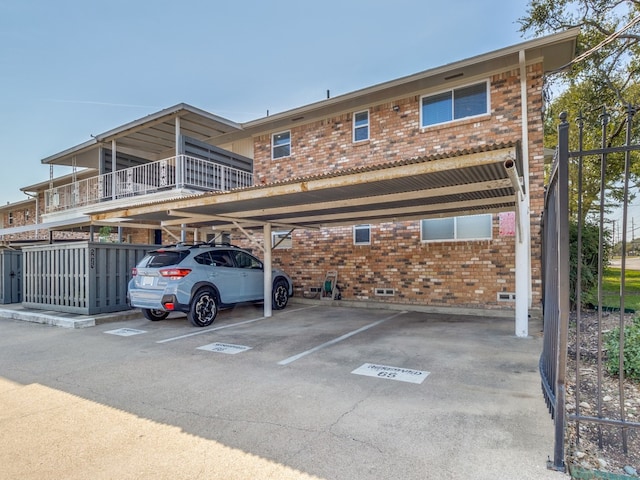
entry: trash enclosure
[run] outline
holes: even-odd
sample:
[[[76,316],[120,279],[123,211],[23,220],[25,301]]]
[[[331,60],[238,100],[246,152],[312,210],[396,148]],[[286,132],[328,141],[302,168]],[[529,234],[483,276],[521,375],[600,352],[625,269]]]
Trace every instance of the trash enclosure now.
[[[131,275],[131,269],[140,261],[147,251],[158,246],[109,243],[83,242],[25,247],[23,251],[24,287],[24,296],[23,305],[28,308],[42,309],[87,315],[120,311],[129,309],[126,299],[127,285]]]

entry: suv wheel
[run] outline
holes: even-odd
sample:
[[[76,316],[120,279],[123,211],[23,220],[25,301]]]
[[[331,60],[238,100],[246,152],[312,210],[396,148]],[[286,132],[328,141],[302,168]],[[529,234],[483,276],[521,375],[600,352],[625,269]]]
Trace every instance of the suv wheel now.
[[[273,309],[280,310],[285,308],[288,302],[289,298],[288,287],[287,282],[280,280],[275,283],[273,290]]]
[[[218,310],[217,299],[215,293],[210,289],[207,288],[197,291],[192,300],[188,314],[188,318],[192,325],[199,327],[205,327],[211,325],[215,320]]]
[[[165,319],[169,314],[169,312],[163,310],[151,309],[143,309],[142,312],[144,317],[149,320],[152,321],[159,321]]]

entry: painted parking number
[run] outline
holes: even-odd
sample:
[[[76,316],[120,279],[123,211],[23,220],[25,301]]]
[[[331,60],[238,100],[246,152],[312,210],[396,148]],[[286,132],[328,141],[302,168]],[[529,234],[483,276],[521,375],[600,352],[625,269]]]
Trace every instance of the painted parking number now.
[[[412,383],[421,384],[430,373],[430,372],[404,368],[367,363],[350,372],[354,374],[380,378]]]

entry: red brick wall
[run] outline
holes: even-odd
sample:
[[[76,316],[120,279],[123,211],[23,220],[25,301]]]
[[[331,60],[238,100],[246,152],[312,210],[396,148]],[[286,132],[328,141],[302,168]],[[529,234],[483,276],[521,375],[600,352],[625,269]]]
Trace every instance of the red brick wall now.
[[[268,182],[285,180],[299,176],[306,176],[357,167],[388,163],[394,161],[460,150],[478,146],[522,139],[521,128],[520,86],[518,70],[492,76],[490,93],[492,114],[448,124],[420,129],[420,95],[370,107],[370,141],[352,143],[352,112],[335,117],[291,128],[291,157],[271,160],[271,136],[267,134],[256,137],[254,145],[254,175],[259,183],[263,178]],[[531,90],[541,97],[541,77],[536,79],[531,71],[530,76]],[[398,112],[393,111],[394,104],[400,108]],[[541,120],[538,126],[542,128]]]
[[[299,294],[313,286],[319,286],[327,270],[338,270],[343,299],[374,299],[378,301],[443,306],[499,308],[513,308],[513,302],[497,302],[498,292],[515,292],[515,237],[500,237],[496,216],[492,241],[421,243],[419,222],[372,226],[372,246],[353,246],[352,227],[320,231],[294,231],[292,250],[274,250],[274,261],[293,276]],[[379,164],[505,142],[521,141],[522,135],[519,69],[492,76],[490,80],[491,113],[483,117],[420,129],[419,95],[370,107],[370,141],[352,143],[352,112],[291,128],[291,157],[271,160],[271,135],[256,136],[254,148],[254,171],[256,182],[269,182],[332,172],[336,170]],[[542,65],[527,66],[529,141],[533,307],[538,308],[541,296],[540,235],[539,221],[543,203]],[[395,297],[373,296],[374,288],[395,288]],[[400,107],[397,113],[393,109],[394,104]]]
[[[458,241],[436,242],[421,242],[419,222],[387,223],[371,226],[371,245],[353,245],[353,227],[344,227],[310,231],[295,230],[292,234],[292,249],[277,249],[273,251],[273,264],[287,272],[293,278],[296,296],[310,296],[311,287],[320,287],[327,271],[338,270],[338,283],[344,300],[373,300],[381,302],[443,306],[495,308],[513,308],[513,302],[498,302],[498,293],[515,291],[514,236],[500,236],[497,217],[494,217],[493,239],[472,242]],[[378,296],[374,294],[376,288],[394,288],[394,297]],[[234,242],[251,249],[250,244],[240,238],[233,238]],[[254,247],[254,253],[261,255]]]
[[[543,73],[541,65],[527,67],[528,83],[527,93],[529,100],[528,108],[529,164],[530,203],[531,249],[532,306],[536,309],[541,309],[542,293],[542,266],[541,219],[544,207],[544,151],[543,112]]]

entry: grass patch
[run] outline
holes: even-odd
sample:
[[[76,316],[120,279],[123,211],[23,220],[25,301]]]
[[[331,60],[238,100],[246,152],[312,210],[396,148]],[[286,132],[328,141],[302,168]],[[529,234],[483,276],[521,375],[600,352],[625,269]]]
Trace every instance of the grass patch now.
[[[620,307],[620,292],[621,272],[621,268],[608,267],[603,274],[603,288],[602,292],[603,308],[618,310]],[[625,292],[624,296],[625,300],[625,310],[632,310],[640,313],[640,270],[628,270],[627,268],[625,278]],[[597,286],[586,295],[586,301],[597,306]]]

